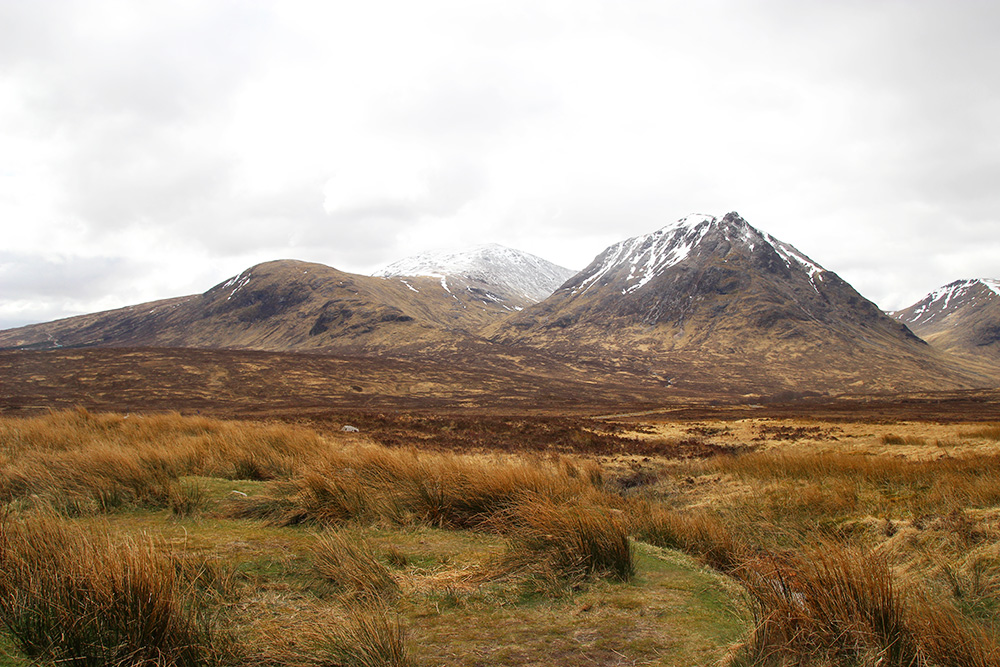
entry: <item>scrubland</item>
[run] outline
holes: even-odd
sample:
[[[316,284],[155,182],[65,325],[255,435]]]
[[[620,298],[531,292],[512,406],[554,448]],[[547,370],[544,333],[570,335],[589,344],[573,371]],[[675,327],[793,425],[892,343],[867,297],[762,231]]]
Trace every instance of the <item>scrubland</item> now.
[[[1000,443],[998,425],[862,424],[752,420],[706,423],[618,424],[613,455],[589,443],[585,455],[546,446],[544,433],[525,433],[529,446],[466,453],[379,445],[369,433],[321,432],[297,425],[165,415],[95,414],[80,409],[0,422],[0,664],[103,665],[694,665],[1000,665]]]

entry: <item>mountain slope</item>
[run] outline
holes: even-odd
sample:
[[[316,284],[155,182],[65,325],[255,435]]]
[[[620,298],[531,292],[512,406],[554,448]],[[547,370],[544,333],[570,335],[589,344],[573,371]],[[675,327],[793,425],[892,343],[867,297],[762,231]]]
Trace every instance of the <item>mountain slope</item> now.
[[[342,272],[324,265],[290,260],[281,260],[257,265],[201,294],[61,320],[0,332],[0,347],[43,348],[94,346],[139,346],[229,348],[281,351],[367,351],[459,340],[471,337],[469,333],[496,315],[471,302],[467,303],[437,288],[438,282],[430,278],[413,278],[407,283]]]
[[[992,363],[1000,364],[1000,280],[984,279],[958,280],[936,290],[908,308],[892,313],[894,318],[905,324],[919,336],[934,346],[951,353],[971,356]]]
[[[547,300],[486,329],[494,341],[549,347],[571,353],[567,342],[590,349],[589,354],[641,359],[650,373],[662,375],[666,381],[726,385],[734,389],[764,386],[794,390],[892,389],[907,385],[951,387],[982,385],[991,382],[928,347],[901,324],[888,317],[834,273],[829,272],[790,245],[752,227],[735,212],[721,217],[692,215],[651,234],[630,239],[609,247]]]
[[[459,251],[428,252],[400,260],[373,274],[380,277],[401,279],[420,276],[440,279],[441,288],[452,294],[466,292],[485,306],[499,307],[508,311],[519,310],[545,299],[575,273],[531,254],[495,244],[486,244]]]

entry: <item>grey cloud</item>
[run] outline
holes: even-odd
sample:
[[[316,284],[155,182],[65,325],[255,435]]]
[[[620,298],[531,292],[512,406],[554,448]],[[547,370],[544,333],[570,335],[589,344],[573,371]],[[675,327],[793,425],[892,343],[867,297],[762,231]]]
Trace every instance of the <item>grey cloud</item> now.
[[[93,6],[78,2],[4,3],[3,10],[12,21],[3,36],[26,33],[32,40],[16,39],[0,52],[3,64],[0,74],[19,82],[24,95],[26,121],[40,138],[56,138],[67,151],[54,170],[62,185],[59,203],[64,211],[91,226],[96,236],[132,223],[169,225],[187,218],[189,212],[230,194],[228,187],[234,160],[216,140],[231,96],[254,68],[257,44],[266,40],[264,18],[251,4],[208,3],[194,18],[145,16],[133,3],[109,3]],[[100,10],[123,13],[130,29],[112,30],[92,14]]]
[[[86,303],[97,301],[110,294],[119,294],[126,298],[133,291],[131,284],[146,277],[147,269],[143,262],[119,257],[85,257],[73,256],[46,258],[16,253],[0,252],[0,330],[37,322],[42,322],[87,312]]]
[[[40,258],[34,255],[5,252],[0,252],[0,298],[9,299],[13,295],[29,299],[54,298],[78,299],[97,298],[119,289],[131,279],[141,277],[144,271],[143,262],[119,257],[78,257]]]

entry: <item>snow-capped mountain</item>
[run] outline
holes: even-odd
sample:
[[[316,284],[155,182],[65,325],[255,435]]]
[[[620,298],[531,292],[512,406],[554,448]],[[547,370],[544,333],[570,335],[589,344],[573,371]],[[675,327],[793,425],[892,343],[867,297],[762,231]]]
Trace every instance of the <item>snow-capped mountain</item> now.
[[[968,279],[953,282],[932,292],[916,303],[902,310],[892,313],[893,317],[907,325],[913,332],[933,345],[949,352],[977,356],[1000,363],[1000,280],[990,279]]]
[[[822,272],[822,268],[792,246],[754,228],[736,214],[732,213],[721,219],[711,215],[693,214],[650,234],[625,240],[606,249],[585,272],[588,276],[579,284],[569,288],[574,294],[587,291],[596,285],[604,286],[614,282],[623,282],[622,294],[630,294],[642,288],[670,268],[686,260],[713,231],[719,233],[729,242],[744,246],[751,252],[760,247],[769,247],[791,270],[793,266],[808,273],[811,278]]]
[[[691,215],[649,234],[629,239],[608,247],[586,268],[563,285],[545,304],[545,308],[532,309],[535,316],[556,309],[562,314],[554,322],[543,315],[539,325],[563,327],[577,321],[594,321],[590,314],[601,313],[597,321],[608,321],[609,316],[642,325],[667,325],[679,329],[675,334],[699,335],[685,325],[710,303],[713,328],[718,328],[719,320],[735,313],[733,305],[760,300],[746,316],[763,329],[781,328],[793,321],[812,321],[832,316],[831,303],[820,294],[847,284],[793,247],[753,227],[735,212],[723,216]],[[869,319],[883,316],[878,309],[855,293],[857,305]]]
[[[527,380],[546,375],[558,383],[569,378],[589,391],[617,392],[628,386],[695,395],[761,396],[789,393],[952,389],[994,385],[1000,372],[968,358],[958,359],[926,344],[832,273],[790,245],[752,227],[735,212],[719,217],[695,214],[652,233],[614,244],[577,275],[530,255],[491,244],[458,253],[427,254],[392,264],[374,277],[347,273],[324,265],[288,260],[260,263],[199,294],[0,332],[0,348],[43,349],[78,347],[194,348],[353,355],[374,358],[423,359],[457,368],[471,363],[506,374],[513,368]],[[968,300],[979,314],[972,322],[979,350],[997,349],[1000,317],[984,305],[1000,307],[995,280],[979,288],[953,289],[932,299],[919,316]]]
[[[970,279],[955,281],[932,292],[916,303],[904,309],[891,314],[912,329],[934,324],[962,309],[984,305],[993,301],[1000,297],[1000,280],[986,279]]]
[[[690,381],[739,385],[759,383],[817,388],[840,386],[889,387],[902,376],[947,378],[953,371],[944,360],[928,358],[938,354],[841,279],[792,246],[750,225],[734,211],[723,216],[691,215],[654,232],[612,245],[546,300],[486,330],[497,341],[566,350],[590,348],[595,357],[646,356],[649,370],[673,382],[687,374]]]
[[[484,244],[461,250],[426,252],[394,262],[373,275],[378,277],[397,278],[424,276],[439,279],[442,288],[449,291],[459,290],[477,294],[485,300],[504,301],[512,309],[519,309],[545,299],[574,274],[574,272],[531,254],[496,244]]]

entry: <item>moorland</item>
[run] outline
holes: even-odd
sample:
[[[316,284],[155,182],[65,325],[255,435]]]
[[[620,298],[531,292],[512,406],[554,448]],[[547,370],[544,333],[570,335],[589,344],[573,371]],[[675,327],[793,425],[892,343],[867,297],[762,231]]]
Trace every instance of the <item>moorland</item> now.
[[[0,664],[154,665],[1000,665],[1000,391],[811,398],[754,405],[731,400],[628,403],[594,393],[589,404],[512,402],[485,409],[448,402],[373,401],[374,384],[356,391],[345,381],[335,409],[313,396],[205,392],[170,409],[170,382],[161,378],[158,391],[141,392],[128,377],[95,393],[96,378],[45,372],[59,365],[45,364],[7,387],[0,423],[0,649]]]

